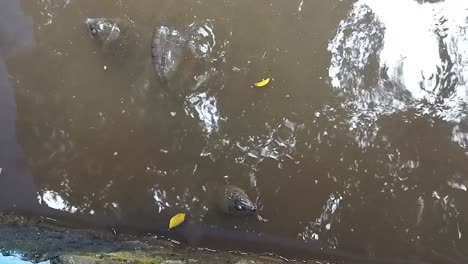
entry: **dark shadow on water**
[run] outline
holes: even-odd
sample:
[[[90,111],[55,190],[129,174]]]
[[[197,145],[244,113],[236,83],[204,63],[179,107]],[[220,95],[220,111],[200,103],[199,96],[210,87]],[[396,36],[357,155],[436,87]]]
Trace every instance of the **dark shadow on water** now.
[[[37,191],[33,178],[27,168],[24,154],[22,148],[19,144],[16,135],[16,112],[15,95],[12,84],[15,80],[11,80],[7,67],[8,59],[31,49],[35,46],[32,18],[24,14],[20,5],[22,1],[16,0],[0,2],[0,114],[0,208],[5,209],[18,207],[25,209],[31,209],[37,204],[35,194]]]

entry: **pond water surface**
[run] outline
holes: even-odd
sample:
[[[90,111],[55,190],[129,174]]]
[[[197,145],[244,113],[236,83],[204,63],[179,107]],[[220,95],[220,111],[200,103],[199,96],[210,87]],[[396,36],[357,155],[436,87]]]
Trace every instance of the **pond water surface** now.
[[[129,232],[165,235],[195,246],[255,252],[271,252],[294,258],[321,258],[384,261],[388,263],[468,263],[468,2],[461,0],[432,1],[400,0],[385,1],[291,0],[116,1],[112,0],[12,0],[0,2],[0,210],[12,209],[79,221]],[[161,26],[182,31],[188,28],[196,28],[200,38],[192,38],[189,44],[194,54],[183,56],[170,83],[160,81],[151,62],[151,44],[155,28]],[[237,217],[221,215],[213,206],[213,189],[231,183],[245,190],[258,205],[258,212],[266,221],[259,221],[255,216]],[[128,29],[121,45],[108,47],[97,42],[84,24],[87,18],[112,18],[126,21]],[[167,219],[179,212],[186,212],[189,218],[185,226],[167,232]],[[272,80],[264,87],[255,87],[253,83],[268,77]]]

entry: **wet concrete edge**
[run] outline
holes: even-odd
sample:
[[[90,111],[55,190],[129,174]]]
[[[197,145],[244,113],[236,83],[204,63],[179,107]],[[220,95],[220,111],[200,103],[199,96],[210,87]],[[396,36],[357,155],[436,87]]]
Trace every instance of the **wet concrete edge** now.
[[[112,230],[86,229],[70,226],[49,218],[37,216],[26,216],[11,212],[0,212],[0,252],[5,255],[19,253],[26,260],[36,262],[50,260],[52,264],[86,264],[127,263],[157,264],[218,263],[246,264],[287,263],[311,263],[316,264],[325,262],[312,260],[308,261],[294,261],[271,255],[257,255],[238,252],[223,252],[206,249],[190,248],[174,241],[153,236],[142,236],[138,237],[130,235],[115,234]]]

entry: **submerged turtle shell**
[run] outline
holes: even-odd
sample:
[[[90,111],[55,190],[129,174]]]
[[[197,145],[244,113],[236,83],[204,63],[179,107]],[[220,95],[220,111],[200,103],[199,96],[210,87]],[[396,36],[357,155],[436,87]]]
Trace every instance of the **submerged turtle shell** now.
[[[175,29],[171,29],[165,26],[160,26],[155,29],[153,38],[152,43],[152,54],[153,64],[155,68],[156,73],[162,82],[168,82],[174,76],[177,69],[183,58],[184,48],[186,43],[186,39],[183,33]]]

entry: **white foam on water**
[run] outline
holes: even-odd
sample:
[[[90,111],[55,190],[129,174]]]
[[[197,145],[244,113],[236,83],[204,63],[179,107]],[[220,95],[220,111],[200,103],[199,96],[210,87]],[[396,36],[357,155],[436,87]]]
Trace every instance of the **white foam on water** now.
[[[165,190],[161,190],[157,187],[156,187],[152,189],[154,195],[153,196],[155,201],[158,206],[158,212],[161,213],[161,211],[169,207],[170,207],[170,205],[167,201],[167,194]]]
[[[216,37],[214,31],[213,21],[209,20],[205,20],[200,22],[194,22],[189,26],[192,31],[189,42],[189,46],[192,51],[192,54],[197,58],[208,58],[213,51],[216,45]]]
[[[217,106],[217,99],[213,96],[209,96],[205,91],[200,93],[194,93],[190,95],[186,98],[186,107],[185,109],[188,115],[195,117],[193,110],[195,110],[197,116],[200,121],[200,125],[204,132],[208,135],[219,131],[219,122],[221,118]]]
[[[17,253],[13,253],[13,254],[6,256],[2,256],[4,255],[0,254],[0,263],[5,264],[29,264],[33,263],[40,264],[49,264],[51,263],[49,260],[40,262],[30,261],[25,260],[21,259],[23,258],[21,254]]]
[[[362,127],[364,123],[372,124],[382,115],[386,115],[409,109],[417,109],[421,115],[430,115],[455,124],[468,116],[468,34],[468,0],[448,0],[437,3],[426,3],[420,4],[414,0],[395,0],[391,1],[371,0],[360,0],[355,4],[348,17],[341,21],[336,35],[331,41],[328,48],[332,55],[329,75],[332,85],[339,94],[345,98],[344,107],[352,111],[350,119],[351,130]]]
[[[292,156],[296,154],[296,146],[298,141],[297,136],[297,132],[303,129],[303,125],[292,121],[284,117],[280,123],[272,124],[266,123],[267,133],[259,135],[253,135],[243,138],[237,140],[235,144],[238,150],[241,151],[240,155],[235,158],[238,163],[242,163],[247,158],[252,158],[257,162],[265,158],[270,158],[281,162],[284,158],[293,159]]]

